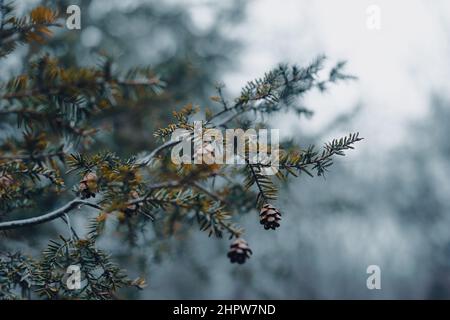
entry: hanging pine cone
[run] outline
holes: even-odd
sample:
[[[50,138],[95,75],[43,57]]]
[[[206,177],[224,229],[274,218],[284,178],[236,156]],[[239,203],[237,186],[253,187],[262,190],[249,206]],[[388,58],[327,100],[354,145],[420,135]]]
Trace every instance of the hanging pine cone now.
[[[136,214],[139,206],[143,204],[141,203],[138,203],[134,204],[129,204],[125,210],[125,214],[130,215]],[[139,197],[139,195],[135,190],[130,193],[130,199],[133,200],[138,199]]]
[[[82,199],[90,198],[91,197],[95,197],[95,193],[97,189],[97,176],[94,172],[89,172],[84,176],[79,185],[79,193]]]
[[[232,263],[238,262],[236,263],[241,264],[242,264],[251,256],[252,252],[247,243],[244,239],[240,238],[236,240],[231,244],[230,249],[227,255],[231,262]]]
[[[0,187],[6,188],[9,187],[14,184],[14,180],[11,176],[11,175],[8,174],[4,174],[0,176]]]
[[[260,212],[260,223],[263,225],[266,230],[270,229],[274,230],[280,226],[279,222],[281,219],[281,213],[275,207],[268,203],[263,205]]]

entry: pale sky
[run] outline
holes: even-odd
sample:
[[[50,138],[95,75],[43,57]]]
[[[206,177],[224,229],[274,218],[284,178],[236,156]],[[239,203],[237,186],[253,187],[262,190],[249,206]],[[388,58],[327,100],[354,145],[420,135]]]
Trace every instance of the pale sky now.
[[[323,0],[314,1],[300,0],[263,0],[252,2],[249,7],[247,22],[229,32],[244,44],[244,53],[236,58],[240,65],[229,73],[225,81],[232,92],[236,92],[248,80],[261,75],[268,69],[279,62],[290,62],[303,64],[313,59],[317,54],[324,53],[330,58],[330,62],[343,59],[348,61],[347,70],[359,77],[359,82],[339,85],[325,95],[313,94],[306,99],[307,104],[315,110],[316,114],[311,121],[302,121],[300,125],[315,132],[341,113],[351,109],[360,102],[364,108],[349,130],[359,130],[373,146],[393,147],[405,140],[405,124],[427,113],[430,92],[447,92],[450,87],[449,44],[449,32],[450,1],[389,0],[381,1],[347,0],[343,1]],[[368,18],[366,10],[371,4],[380,7],[380,30],[371,30],[365,25]],[[275,122],[282,120],[284,130],[288,136],[300,124],[292,116],[280,116]],[[197,21],[206,15],[198,14]]]

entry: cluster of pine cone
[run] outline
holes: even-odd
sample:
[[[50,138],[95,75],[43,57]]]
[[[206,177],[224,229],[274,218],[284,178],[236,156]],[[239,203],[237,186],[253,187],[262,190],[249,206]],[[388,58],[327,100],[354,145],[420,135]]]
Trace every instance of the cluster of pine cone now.
[[[277,208],[270,204],[266,202],[263,206],[260,211],[260,223],[265,227],[263,228],[267,230],[271,229],[274,230],[280,226],[281,214]],[[231,263],[235,263],[242,264],[251,256],[252,252],[248,245],[246,241],[241,238],[239,238],[232,243],[229,250],[228,255],[229,260],[230,259]]]

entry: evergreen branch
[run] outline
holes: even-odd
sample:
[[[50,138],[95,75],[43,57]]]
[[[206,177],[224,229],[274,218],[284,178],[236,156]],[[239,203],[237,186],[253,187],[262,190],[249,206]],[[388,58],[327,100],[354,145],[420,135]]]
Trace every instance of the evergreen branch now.
[[[247,166],[250,170],[251,173],[254,180],[253,180],[256,184],[260,194],[257,196],[263,198],[266,203],[268,199],[268,198],[265,194],[265,193],[259,180],[258,176],[255,171],[252,164],[249,164],[247,161]]]
[[[130,205],[139,204],[147,201],[152,194],[155,189],[172,188],[180,187],[181,183],[177,181],[169,181],[167,182],[158,183],[148,186],[147,189],[147,194],[142,197],[133,200],[128,202],[127,204]]]
[[[329,166],[333,165],[332,158],[335,155],[343,156],[345,155],[343,151],[350,149],[354,149],[353,144],[359,141],[363,140],[363,138],[359,137],[359,133],[354,133],[339,139],[334,139],[329,143],[325,144],[324,149],[320,154],[316,151],[315,152],[313,146],[309,147],[307,151],[299,157],[296,157],[295,161],[290,161],[289,156],[284,163],[280,163],[280,167],[287,170],[291,169],[295,169],[306,172],[307,174],[312,175],[307,171],[307,167],[313,165],[312,169],[317,170],[318,177],[319,176],[323,175]],[[267,165],[261,164],[261,166],[269,166]]]
[[[225,203],[225,200],[210,191],[198,183],[194,181],[187,182],[181,181],[170,181],[154,184],[146,188],[148,191],[146,195],[137,199],[135,199],[127,203],[129,205],[138,204],[146,201],[150,198],[152,194],[155,189],[174,188],[180,187],[184,185],[190,185],[199,190],[213,199],[218,202]]]
[[[17,44],[29,42],[34,42],[43,43],[47,36],[52,36],[52,31],[48,28],[53,27],[62,27],[63,25],[57,22],[57,13],[48,8],[41,6],[37,7],[31,11],[29,17],[19,18],[9,14],[14,10],[11,4],[4,5],[2,1],[1,6],[0,45],[0,58],[10,54],[16,48]]]
[[[32,23],[26,26],[22,27],[16,29],[13,34],[8,35],[8,37],[4,38],[0,38],[0,44],[6,46],[12,43],[26,39],[26,34],[31,31],[42,27],[63,27],[63,25],[59,23],[55,23],[53,22],[51,23]]]
[[[245,188],[248,189],[254,184],[256,184],[258,190],[258,194],[256,200],[257,207],[260,208],[271,200],[276,200],[278,191],[276,187],[268,176],[260,173],[261,171],[261,166],[258,164],[251,164],[247,161],[246,169],[248,168],[249,174],[246,178],[245,184]]]
[[[282,65],[265,74],[263,78],[257,79],[248,83],[242,91],[240,97],[236,98],[233,106],[229,107],[223,102],[222,89],[219,90],[218,101],[222,102],[225,106],[222,110],[210,117],[207,123],[208,125],[215,119],[231,112],[235,112],[215,126],[218,127],[223,126],[241,114],[251,111],[265,112],[268,113],[279,110],[283,106],[287,108],[292,107],[299,114],[311,115],[311,111],[304,108],[297,108],[292,106],[292,100],[315,88],[323,91],[328,83],[335,83],[339,80],[350,80],[355,78],[342,72],[346,62],[339,62],[330,72],[328,79],[320,81],[316,79],[319,71],[321,70],[325,57],[319,57],[308,66],[304,68],[300,68],[294,65],[290,68],[286,65]]]
[[[223,211],[223,207],[212,207],[209,211],[205,211],[201,210],[197,211],[197,219],[200,226],[200,231],[207,231],[209,236],[214,235],[220,238],[223,236],[223,230],[226,230],[230,235],[230,239],[234,237],[238,238],[243,234],[243,229],[238,227],[232,223],[227,221],[231,218],[229,213]]]

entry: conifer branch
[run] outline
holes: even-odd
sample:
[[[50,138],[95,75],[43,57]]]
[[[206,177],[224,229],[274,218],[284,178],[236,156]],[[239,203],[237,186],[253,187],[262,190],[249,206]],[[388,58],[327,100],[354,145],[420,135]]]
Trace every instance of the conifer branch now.
[[[0,222],[0,231],[5,230],[17,229],[17,228],[33,226],[54,220],[63,216],[71,211],[84,205],[100,210],[104,210],[103,207],[95,203],[86,200],[78,199],[74,199],[63,206],[55,210],[43,215],[31,218],[11,221],[5,222]],[[174,188],[180,185],[178,182],[165,182],[152,185],[148,187],[150,193],[144,197],[130,201],[128,205],[136,204],[144,202],[147,200],[153,190],[157,189],[166,188]]]

